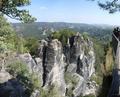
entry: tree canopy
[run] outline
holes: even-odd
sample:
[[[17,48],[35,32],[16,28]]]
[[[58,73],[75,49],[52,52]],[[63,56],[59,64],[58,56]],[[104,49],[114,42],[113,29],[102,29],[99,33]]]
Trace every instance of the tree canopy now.
[[[68,39],[69,38],[74,35],[75,35],[75,32],[74,32],[69,29],[64,29],[62,30],[61,30],[57,32],[53,32],[52,35],[53,39],[59,39],[57,40],[61,41],[61,42],[64,47],[67,43]]]
[[[0,15],[0,53],[3,53],[12,49],[13,51],[15,44],[14,46],[15,41],[14,40],[15,36],[16,36],[13,28],[12,27],[2,15]]]
[[[35,21],[36,19],[29,14],[29,11],[28,11],[24,9],[20,9],[20,8],[25,6],[30,5],[30,0],[0,0],[0,12],[8,16],[9,17],[14,19],[19,20],[26,23]]]
[[[103,0],[89,0],[92,1],[97,1],[99,6],[105,10],[109,11],[109,13],[114,13],[118,11],[120,11],[120,0],[104,0],[104,3]]]

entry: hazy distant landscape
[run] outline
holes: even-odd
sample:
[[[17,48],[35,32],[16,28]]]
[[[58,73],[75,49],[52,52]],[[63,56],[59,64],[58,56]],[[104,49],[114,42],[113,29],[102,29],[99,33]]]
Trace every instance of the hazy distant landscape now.
[[[100,24],[102,25],[98,24],[92,24],[76,23],[72,23],[56,22],[52,22],[54,23],[48,22],[35,22],[37,23],[27,24],[14,23],[13,26],[18,33],[22,33],[25,37],[37,37],[35,38],[41,39],[46,37],[53,32],[58,31],[62,29],[68,29],[72,30],[76,32],[80,32],[81,33],[86,32],[91,36],[99,39],[100,40],[111,40],[111,34],[113,30],[113,29],[115,26],[108,25],[102,24],[104,25]]]
[[[119,97],[120,95],[120,59],[120,20],[119,22],[120,14],[120,0],[0,0],[0,97]]]

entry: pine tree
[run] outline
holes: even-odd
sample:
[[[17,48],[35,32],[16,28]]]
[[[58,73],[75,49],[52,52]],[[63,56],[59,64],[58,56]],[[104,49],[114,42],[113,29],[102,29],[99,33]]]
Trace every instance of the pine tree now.
[[[98,1],[98,5],[105,10],[109,11],[109,13],[114,13],[118,11],[120,11],[120,0],[105,0],[105,2],[102,1],[104,0],[88,0],[91,1]]]
[[[22,9],[21,10],[18,8],[23,7],[29,5],[30,5],[30,0],[0,0],[0,12],[6,15],[11,18],[22,21],[23,22],[27,23],[28,22],[32,22],[36,20],[36,19],[32,17],[29,13],[29,11]]]

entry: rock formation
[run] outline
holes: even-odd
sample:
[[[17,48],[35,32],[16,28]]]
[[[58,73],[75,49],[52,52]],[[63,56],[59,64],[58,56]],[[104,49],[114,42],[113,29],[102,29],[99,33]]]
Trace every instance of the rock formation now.
[[[90,93],[95,94],[96,88],[96,83],[90,81],[90,78],[95,71],[94,66],[95,60],[95,56],[93,46],[93,42],[88,39],[83,39],[85,38],[78,33],[74,36],[69,38],[68,40],[68,44],[64,47],[62,47],[62,44],[56,39],[47,41],[43,40],[41,41],[41,45],[39,49],[39,56],[43,61],[42,60],[43,68],[43,86],[47,87],[52,85],[55,84],[62,90],[60,90],[62,94],[65,94],[65,89],[69,90],[69,84],[64,81],[64,79],[65,73],[69,73],[77,77],[78,81],[74,87],[73,94],[75,97],[81,95],[92,94]]]
[[[26,63],[29,69],[30,74],[31,73],[35,72],[38,76],[41,83],[41,87],[46,90],[53,86],[57,88],[60,95],[64,97],[66,96],[69,97],[70,93],[71,93],[72,96],[75,97],[82,95],[95,94],[97,87],[96,82],[91,80],[91,77],[95,72],[94,66],[95,62],[95,56],[93,46],[93,42],[88,38],[84,38],[81,34],[77,33],[76,35],[69,38],[68,41],[67,45],[63,47],[61,43],[61,42],[56,39],[42,40],[41,41],[38,51],[38,57],[33,59],[31,55],[29,53],[23,54],[19,54],[17,57],[17,59],[22,61],[22,62]],[[35,90],[31,97],[37,97],[35,96],[39,94],[39,90]]]
[[[43,56],[43,69],[44,67],[43,71],[44,69],[43,78],[43,87],[46,87],[47,88],[53,85],[59,89],[61,95],[62,93],[63,97],[65,95],[66,87],[65,81],[64,78],[65,65],[64,58],[65,57],[63,53],[62,44],[56,39],[52,40],[51,40],[46,43],[44,47],[43,46],[42,44],[40,48],[43,47],[41,51],[40,49],[39,55],[40,57]],[[43,41],[42,42],[43,44]]]
[[[74,91],[73,89],[73,93],[75,97],[81,95],[79,94],[85,95],[91,93],[89,94],[93,93],[93,92],[88,92],[91,91],[94,89],[94,94],[95,94],[95,91],[96,87],[92,86],[91,88],[91,84],[93,83],[89,82],[90,78],[95,71],[94,66],[95,60],[95,56],[93,47],[93,43],[88,39],[85,40],[78,32],[76,35],[76,36],[71,37],[69,40],[69,52],[68,52],[70,56],[69,64],[67,68],[68,68],[67,71],[71,73],[75,73],[79,74],[80,78],[78,84],[76,85]]]

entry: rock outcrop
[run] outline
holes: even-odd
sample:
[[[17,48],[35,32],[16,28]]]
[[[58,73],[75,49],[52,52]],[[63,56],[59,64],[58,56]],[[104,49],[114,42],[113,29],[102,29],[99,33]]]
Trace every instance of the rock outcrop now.
[[[41,87],[42,86],[43,80],[43,72],[42,59],[41,58],[37,58],[33,59],[31,55],[28,53],[24,53],[26,54],[19,54],[17,58],[17,60],[22,60],[20,61],[24,63],[28,65],[27,66],[29,69],[28,68],[29,72],[30,73],[36,73],[41,83]]]
[[[40,49],[39,56],[41,57],[42,55],[44,72],[43,75],[43,87],[46,87],[47,88],[53,85],[55,86],[53,87],[58,87],[59,90],[61,95],[65,96],[66,86],[64,78],[65,65],[64,58],[65,57],[63,53],[62,44],[56,39],[46,42],[44,40],[44,44],[45,46],[43,47],[43,40],[42,43],[42,45],[41,44]],[[41,49],[41,47],[42,47],[44,48]]]
[[[95,71],[94,66],[95,60],[95,56],[93,46],[92,40],[91,42],[88,38],[86,39],[82,36],[80,35],[82,34],[77,33],[76,35],[70,38],[67,46],[68,50],[68,52],[66,52],[66,55],[69,55],[69,64],[67,68],[67,72],[74,73],[75,73],[79,74],[80,78],[79,81],[75,87],[75,89],[73,91],[74,96],[76,97],[80,95],[93,94],[95,94],[96,85],[92,85],[94,84],[91,82],[90,83],[90,78]]]
[[[38,57],[36,58],[32,58],[32,57],[29,53],[16,55],[18,56],[15,58],[18,60],[20,60],[28,66],[30,74],[31,73],[35,72],[38,76],[41,83],[41,88],[45,89],[46,90],[50,89],[50,87],[55,87],[61,96],[65,97],[65,96],[69,97],[70,93],[72,96],[73,97],[77,97],[81,95],[85,96],[84,95],[95,94],[97,87],[97,86],[96,82],[91,80],[91,77],[95,72],[94,66],[95,62],[95,56],[93,46],[93,42],[88,38],[83,37],[81,34],[77,33],[76,35],[69,38],[68,41],[67,45],[64,47],[62,46],[61,42],[56,39],[42,40],[41,41],[38,51]],[[35,90],[32,94],[32,96],[30,97],[36,97],[41,93],[37,90]],[[21,87],[21,91],[23,91],[22,89]],[[10,78],[6,79],[9,80],[9,79]],[[13,88],[16,89],[16,88],[17,87]]]
[[[25,92],[25,88],[24,87],[17,79],[13,78],[11,79],[10,79],[7,81],[1,84],[0,85],[0,97],[28,97],[28,95],[26,93],[28,92]]]
[[[12,77],[8,72],[4,71],[0,71],[0,83],[2,83],[6,82],[12,78]]]
[[[67,45],[64,47],[62,47],[62,44],[56,39],[52,40],[52,39],[48,41],[42,40],[41,43],[39,50],[39,57],[40,57],[42,61],[43,71],[43,87],[47,87],[47,88],[53,84],[58,86],[60,90],[64,97],[65,91],[68,91],[71,83],[67,83],[63,80],[67,78],[63,78],[66,77],[65,74],[70,73],[70,75],[74,75],[75,78],[75,75],[78,80],[77,81],[75,86],[74,84],[74,89],[72,92],[72,94],[76,97],[80,95],[82,95],[95,94],[96,90],[96,84],[94,81],[90,81],[91,76],[92,76],[95,71],[94,66],[95,60],[95,56],[93,46],[93,42],[88,39],[90,38],[86,38],[86,39],[80,34],[78,33],[74,36],[69,38],[68,41]]]

